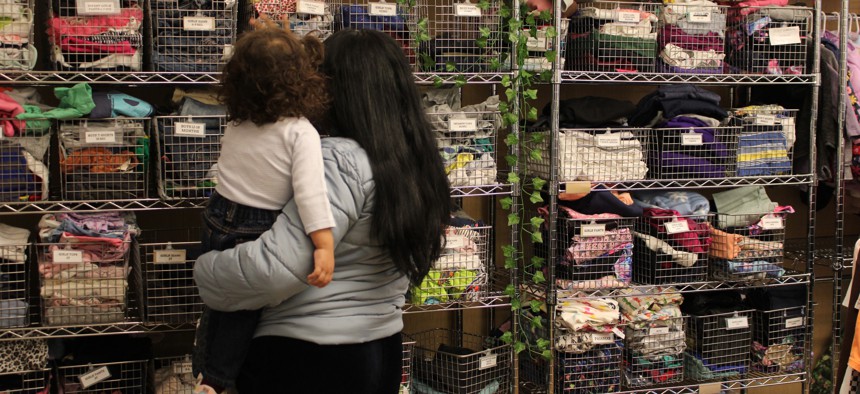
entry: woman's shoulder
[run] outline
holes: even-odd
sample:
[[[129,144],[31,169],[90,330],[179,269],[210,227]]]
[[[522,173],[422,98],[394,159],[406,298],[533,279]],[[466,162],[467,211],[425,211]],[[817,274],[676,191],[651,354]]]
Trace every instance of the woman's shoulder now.
[[[324,161],[330,162],[330,165],[335,165],[341,174],[349,176],[356,179],[361,183],[368,181],[372,178],[372,172],[367,154],[361,146],[355,141],[351,139],[338,137],[329,137],[322,139],[321,143],[323,156]]]

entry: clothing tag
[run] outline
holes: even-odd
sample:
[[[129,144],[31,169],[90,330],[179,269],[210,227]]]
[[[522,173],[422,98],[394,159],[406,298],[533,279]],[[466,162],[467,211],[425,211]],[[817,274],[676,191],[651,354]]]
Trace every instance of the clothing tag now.
[[[785,324],[785,329],[800,327],[804,325],[804,318],[802,317],[797,317],[793,318],[790,318],[786,319]]]
[[[481,17],[481,10],[476,5],[472,4],[455,4],[455,15],[462,17]]]
[[[565,193],[572,194],[576,194],[589,193],[591,189],[591,183],[587,181],[577,181],[573,182],[565,182]]]
[[[397,16],[397,3],[374,2],[370,2],[369,12],[371,16]]]
[[[635,23],[639,23],[641,17],[639,12],[629,11],[617,11],[617,22]]]
[[[90,144],[102,144],[117,143],[116,138],[116,131],[88,131],[84,133],[84,137],[85,143]]]
[[[600,134],[596,135],[595,140],[598,147],[619,147],[621,144],[621,136],[618,132],[614,134]]]
[[[711,13],[708,11],[699,11],[697,12],[689,12],[687,16],[687,21],[691,23],[711,23]]]
[[[54,250],[52,254],[52,262],[58,264],[60,263],[65,264],[79,264],[83,263],[83,255],[82,251],[78,250]]]
[[[111,376],[110,372],[106,366],[104,366],[97,369],[81,375],[79,376],[79,380],[84,389],[86,389],[98,383],[110,378]]]
[[[186,256],[186,250],[180,249],[165,249],[161,250],[154,250],[154,263],[159,264],[168,264],[183,263],[187,261]]]
[[[791,27],[769,28],[769,42],[771,46],[787,45],[794,44],[799,44],[801,43],[799,26],[789,26]]]
[[[173,373],[178,375],[181,374],[189,374],[193,373],[192,367],[192,363],[190,362],[178,362],[173,364]]]
[[[598,237],[605,236],[606,230],[606,224],[585,224],[581,226],[580,232],[580,236],[585,237]]]
[[[625,339],[626,337],[626,336],[622,330],[617,327],[613,327],[612,331],[617,337],[621,339]]]
[[[663,223],[667,234],[674,234],[690,232],[690,229],[687,221],[682,220],[676,221],[668,221]]]
[[[296,12],[299,13],[304,14],[321,15],[319,16],[325,15],[325,4],[324,2],[304,0],[299,0],[296,5]]]
[[[662,335],[669,334],[671,328],[667,327],[653,327],[649,329],[648,334],[649,336]]]
[[[449,131],[476,131],[478,127],[477,126],[477,119],[459,118],[454,119],[449,119]]]
[[[216,31],[215,17],[187,17],[183,17],[183,31]]]
[[[761,228],[765,230],[773,230],[784,229],[784,223],[783,219],[779,217],[775,217],[771,216],[772,217],[763,217],[760,222]]]
[[[121,13],[120,0],[76,0],[76,10],[78,15],[116,15]]]
[[[178,136],[183,136],[201,138],[205,138],[205,124],[201,123],[185,122],[176,122],[174,125],[174,134]]]
[[[457,249],[465,247],[466,243],[466,237],[462,235],[456,234],[445,235],[446,244],[445,242],[445,248],[450,249]]]
[[[747,317],[735,317],[731,318],[726,318],[726,329],[731,330],[744,328],[748,328],[749,326]]]
[[[595,344],[614,344],[615,340],[615,335],[612,333],[592,333],[592,342]]]
[[[703,141],[702,134],[693,132],[691,133],[683,133],[681,136],[681,146],[703,146]]]
[[[756,125],[764,125],[771,126],[776,124],[777,120],[775,115],[764,114],[760,114],[755,116],[754,123]]]
[[[498,356],[494,354],[490,354],[479,359],[479,369],[482,370],[494,367],[497,365],[497,358]]]

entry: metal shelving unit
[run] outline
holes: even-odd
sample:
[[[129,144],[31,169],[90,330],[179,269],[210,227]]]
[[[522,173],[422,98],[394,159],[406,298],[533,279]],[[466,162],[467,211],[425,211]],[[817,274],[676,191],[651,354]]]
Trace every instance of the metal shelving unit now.
[[[767,84],[818,84],[818,74],[792,75],[762,75],[740,74],[679,74],[657,73],[620,73],[577,71],[561,71],[561,83],[567,84],[572,83],[593,83],[656,84],[672,84],[691,83],[707,85],[744,85]]]

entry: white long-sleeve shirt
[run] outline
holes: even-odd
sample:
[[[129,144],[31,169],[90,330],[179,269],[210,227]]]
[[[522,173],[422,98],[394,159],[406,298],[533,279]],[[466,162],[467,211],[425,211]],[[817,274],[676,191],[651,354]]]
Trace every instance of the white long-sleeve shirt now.
[[[277,122],[259,126],[247,120],[238,124],[229,123],[222,138],[221,154],[218,161],[218,179],[216,190],[220,195],[236,203],[260,209],[280,210],[292,199],[296,200],[299,215],[306,233],[333,227],[334,221],[327,195],[320,139],[319,134],[306,118],[286,118]]]

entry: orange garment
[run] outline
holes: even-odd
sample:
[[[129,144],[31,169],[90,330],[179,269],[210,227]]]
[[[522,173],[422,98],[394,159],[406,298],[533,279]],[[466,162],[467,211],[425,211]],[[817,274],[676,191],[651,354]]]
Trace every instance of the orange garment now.
[[[626,205],[633,205],[634,203],[632,196],[628,193],[621,193],[614,191],[612,191],[613,195],[614,195],[622,202]]]
[[[137,164],[137,159],[134,153],[129,151],[124,151],[115,153],[105,148],[87,148],[72,152],[66,159],[61,158],[61,167],[64,173],[76,172],[107,173],[126,171],[133,169]]]
[[[743,235],[727,233],[708,225],[710,235],[712,240],[709,251],[710,256],[728,260],[737,258],[741,250],[741,243],[744,239]]]

